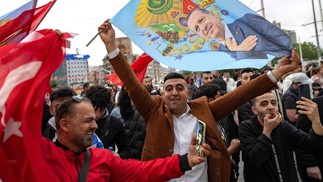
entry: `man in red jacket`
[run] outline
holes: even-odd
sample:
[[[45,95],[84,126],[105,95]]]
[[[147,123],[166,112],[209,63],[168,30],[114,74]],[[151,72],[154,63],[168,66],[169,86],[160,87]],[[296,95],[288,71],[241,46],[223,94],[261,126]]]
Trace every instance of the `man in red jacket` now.
[[[89,99],[75,96],[70,100],[65,102],[59,106],[56,112],[55,119],[57,130],[57,141],[53,143],[47,139],[43,138],[42,147],[47,163],[51,163],[51,171],[46,171],[48,178],[52,181],[77,181],[82,175],[86,174],[84,181],[135,181],[166,181],[183,175],[185,171],[189,170],[194,166],[204,161],[206,159],[198,156],[195,152],[195,141],[193,138],[190,153],[182,156],[176,155],[163,159],[158,159],[145,162],[134,160],[123,160],[113,155],[109,150],[93,148],[88,148],[92,143],[93,136],[97,128],[95,111]],[[206,157],[209,155],[210,146],[204,144],[202,150]]]

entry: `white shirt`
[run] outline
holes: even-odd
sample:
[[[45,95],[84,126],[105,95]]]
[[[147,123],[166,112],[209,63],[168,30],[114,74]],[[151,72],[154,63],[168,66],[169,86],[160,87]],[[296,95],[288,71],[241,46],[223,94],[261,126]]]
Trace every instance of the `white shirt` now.
[[[230,77],[229,78],[228,82],[224,76],[223,79],[226,83],[227,92],[229,92],[235,89],[236,88],[236,84],[234,79]]]
[[[178,154],[182,155],[188,153],[189,153],[189,148],[191,144],[192,138],[196,130],[197,124],[198,119],[193,115],[192,115],[190,111],[190,108],[187,104],[187,107],[186,112],[182,114],[179,118],[173,117],[175,140],[174,143],[173,154]],[[169,181],[172,182],[207,182],[208,180],[207,169],[207,161],[205,160],[206,161],[193,167],[191,171],[186,171],[184,175],[182,177],[171,180]]]

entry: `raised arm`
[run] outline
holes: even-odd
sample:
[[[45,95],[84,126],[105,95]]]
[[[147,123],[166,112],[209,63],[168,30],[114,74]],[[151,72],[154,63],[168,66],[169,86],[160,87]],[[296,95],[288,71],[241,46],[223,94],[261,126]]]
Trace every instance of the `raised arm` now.
[[[140,83],[132,69],[123,56],[120,52],[115,43],[115,32],[109,20],[107,20],[97,28],[100,33],[100,36],[105,46],[108,53],[107,58],[110,62],[119,78],[123,83],[133,102],[140,114],[144,117],[147,123],[147,116],[151,113],[149,109],[156,107],[155,100],[150,95],[143,85]]]
[[[323,136],[323,129],[322,125],[320,121],[320,116],[318,111],[318,107],[316,103],[311,100],[304,97],[302,97],[301,100],[296,102],[297,104],[297,106],[295,106],[301,110],[297,111],[300,113],[298,114],[306,114],[311,122],[312,122],[312,128],[314,132],[318,135]]]
[[[286,56],[280,60],[278,65],[273,70],[266,73],[266,75],[262,75],[252,80],[246,84],[240,86],[234,90],[217,99],[214,101],[210,102],[210,107],[214,117],[218,120],[222,118],[230,113],[246,102],[255,97],[273,89],[277,87],[276,82],[285,74],[291,71],[296,69],[299,65],[300,61],[300,58],[296,50],[297,49],[293,49],[291,56]]]

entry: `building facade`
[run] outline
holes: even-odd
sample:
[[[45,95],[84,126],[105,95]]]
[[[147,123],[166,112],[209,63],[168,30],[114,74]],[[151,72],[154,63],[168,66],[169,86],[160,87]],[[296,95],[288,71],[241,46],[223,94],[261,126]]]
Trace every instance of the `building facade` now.
[[[90,57],[89,55],[71,54],[67,54],[65,59],[61,65],[54,73],[52,77],[52,80],[54,80],[61,86],[77,87],[82,86],[84,82],[89,82],[89,71],[88,60]]]

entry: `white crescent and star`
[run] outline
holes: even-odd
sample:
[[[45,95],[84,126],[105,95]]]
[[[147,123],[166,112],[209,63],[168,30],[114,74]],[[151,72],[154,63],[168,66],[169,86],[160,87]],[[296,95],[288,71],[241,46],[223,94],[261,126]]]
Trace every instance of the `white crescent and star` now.
[[[189,4],[187,8],[189,9],[187,10],[193,10],[194,8],[194,6],[190,5]]]
[[[19,137],[23,137],[23,135],[19,128],[21,127],[22,123],[21,121],[14,121],[13,118],[10,118],[6,125],[6,127],[4,129],[4,135],[3,144],[10,136],[15,135]]]
[[[7,124],[5,123],[6,109],[5,103],[6,103],[11,93],[17,86],[18,85],[23,82],[31,79],[34,78],[43,63],[40,61],[31,61],[16,68],[9,72],[1,89],[0,90],[0,113],[2,113],[1,121],[1,125],[4,126],[4,130],[5,134],[3,143],[4,142],[12,135],[18,135],[16,136],[22,137],[22,133],[19,129],[21,125],[21,121],[14,121],[14,119],[10,117],[10,118]]]

